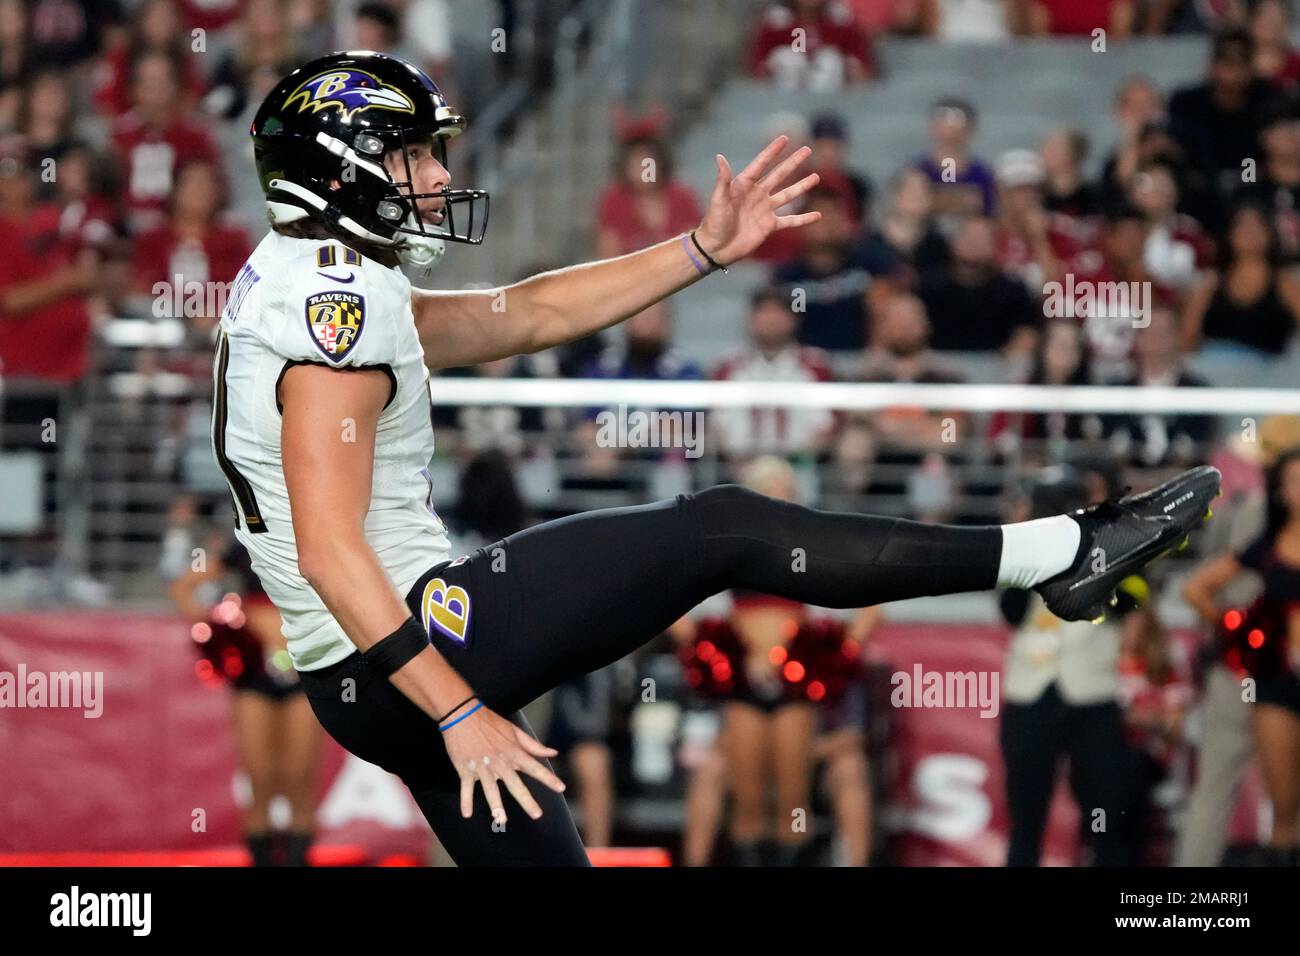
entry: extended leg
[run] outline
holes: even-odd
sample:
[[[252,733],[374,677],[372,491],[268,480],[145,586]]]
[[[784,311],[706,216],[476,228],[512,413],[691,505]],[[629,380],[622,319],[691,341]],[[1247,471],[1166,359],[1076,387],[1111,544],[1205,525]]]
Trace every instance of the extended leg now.
[[[970,527],[934,525],[877,516],[818,511],[759,495],[731,484],[647,505],[588,512],[529,528],[475,554],[466,566],[438,573],[448,581],[467,581],[471,606],[498,605],[474,628],[467,646],[439,640],[438,647],[488,703],[510,712],[576,675],[598,669],[631,653],[709,596],[734,586],[757,590],[824,607],[859,607],[919,596],[988,589],[997,583],[1003,533],[998,526]],[[430,574],[413,588],[407,598],[417,612]]]

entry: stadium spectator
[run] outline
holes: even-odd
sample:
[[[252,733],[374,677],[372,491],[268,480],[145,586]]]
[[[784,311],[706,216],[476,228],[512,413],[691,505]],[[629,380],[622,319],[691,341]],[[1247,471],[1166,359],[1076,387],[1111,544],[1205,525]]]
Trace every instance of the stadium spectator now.
[[[936,227],[933,214],[934,188],[929,179],[921,170],[906,166],[892,181],[880,227],[869,235],[866,241],[866,254],[881,261],[896,259],[899,285],[914,290],[919,284],[920,276],[933,269],[945,266],[952,260],[948,242]]]
[[[990,437],[998,448],[1006,453],[1020,450],[1028,443],[1024,451],[1031,461],[1058,460],[1067,442],[1100,436],[1100,422],[1093,417],[1059,411],[1047,412],[1000,412],[995,413],[990,423]],[[1084,385],[1090,383],[1089,361],[1080,326],[1074,320],[1058,318],[1046,322],[1026,383],[1034,385]]]
[[[244,7],[249,0],[179,0],[184,21],[190,28],[213,32],[222,31],[238,20]]]
[[[1291,4],[1286,0],[1252,0],[1248,28],[1254,47],[1252,64],[1255,75],[1281,90],[1292,91],[1300,84],[1300,53],[1292,46],[1289,35],[1292,17]]]
[[[169,205],[169,220],[163,225],[137,235],[134,244],[134,273],[139,295],[156,295],[155,284],[180,286],[183,301],[188,302],[191,290],[217,288],[219,284],[229,287],[254,245],[246,230],[221,216],[224,204],[221,178],[216,168],[205,160],[196,160],[179,167]],[[208,334],[219,317],[225,298],[205,294],[201,301],[214,307],[201,315],[186,315],[198,342],[210,341]]]
[[[870,39],[855,22],[851,13],[839,0],[787,0],[766,9],[752,42],[748,55],[748,70],[753,76],[771,78],[784,88],[825,92],[870,79],[876,71]]]
[[[809,172],[816,172],[825,180],[838,178],[847,182],[852,191],[854,199],[853,219],[858,224],[870,221],[873,192],[872,184],[865,176],[851,168],[848,163],[849,145],[849,128],[843,117],[836,113],[828,112],[813,117],[810,124],[813,153]]]
[[[1214,38],[1206,82],[1177,90],[1169,100],[1170,130],[1191,163],[1197,166],[1218,194],[1229,194],[1242,182],[1243,160],[1260,157],[1258,135],[1263,118],[1275,95],[1267,82],[1254,76],[1252,66],[1253,45],[1249,34],[1239,30],[1229,30]]]
[[[598,258],[623,255],[693,229],[700,221],[703,214],[698,198],[692,189],[675,178],[672,161],[664,141],[659,137],[641,133],[624,142],[619,152],[612,182],[607,186],[598,203],[596,253]]]
[[[16,127],[18,110],[22,99],[24,85],[36,60],[30,37],[26,9],[24,0],[0,0],[0,134],[10,131]]]
[[[1097,188],[1086,180],[1082,167],[1088,153],[1089,145],[1086,135],[1078,128],[1062,126],[1055,129],[1045,136],[1040,145],[1039,152],[1043,173],[1042,187],[1044,208],[1048,211],[1078,218],[1090,216],[1099,210],[1099,197]]]
[[[951,263],[922,276],[919,294],[930,317],[932,347],[940,351],[989,351],[1004,350],[1011,356],[1033,352],[1041,320],[1037,297],[1031,297],[1023,283],[1004,274],[998,269],[995,226],[987,217],[975,216],[964,220],[953,239]]]
[[[157,52],[172,58],[180,70],[183,84],[181,109],[188,113],[203,94],[205,86],[203,74],[191,45],[191,34],[184,27],[181,10],[176,0],[145,0],[134,11],[127,41],[110,50],[101,60],[97,72],[94,95],[95,105],[103,114],[117,117],[132,107],[131,90],[133,66],[146,52]]]
[[[346,45],[337,41],[332,0],[288,0],[288,13],[287,22],[288,28],[293,34],[300,49],[305,50],[336,49]]]
[[[1110,40],[1124,40],[1132,34],[1136,20],[1137,0],[1022,0],[1026,9],[1023,21],[1026,33],[1031,35],[1076,36],[1094,36],[1094,31],[1103,30]]]
[[[20,141],[10,139],[0,143],[0,323],[5,331],[0,337],[0,367],[7,378],[31,378],[67,386],[80,381],[87,367],[91,328],[87,296],[96,289],[99,279],[99,254],[75,237],[64,236],[60,230],[60,209],[52,203],[39,203],[36,198],[36,173]],[[6,406],[6,416],[16,414],[13,401]]]
[[[789,298],[776,289],[761,289],[751,299],[748,324],[749,342],[726,357],[715,372],[715,378],[724,381],[785,382],[804,383],[830,380],[832,376],[827,357],[818,349],[799,345],[795,338],[796,318],[791,310]],[[803,409],[780,406],[769,408],[723,408],[713,412],[711,423],[723,454],[735,458],[746,458],[761,454],[817,456],[831,437],[835,422],[834,415],[827,409]]]
[[[466,553],[499,540],[522,529],[531,523],[526,504],[521,495],[514,475],[512,458],[503,449],[490,447],[473,455],[466,463],[458,478],[457,497],[451,511],[450,522],[460,554]]]
[[[42,70],[34,75],[27,86],[18,117],[17,127],[33,156],[57,161],[74,143],[74,105],[67,75],[55,70]]]
[[[1045,177],[1042,161],[1034,150],[1014,149],[999,155],[996,166],[997,192],[997,264],[1002,271],[1018,277],[1033,296],[1040,295],[1045,283],[1058,280],[1073,257],[1092,240],[1094,231],[1091,222],[1048,211],[1045,206],[1043,188]]]
[[[762,137],[768,142],[780,136],[786,136],[788,141],[778,160],[784,160],[805,146],[812,147],[811,128],[806,118],[798,113],[783,111],[772,116],[763,124]],[[801,230],[781,230],[769,236],[754,254],[754,259],[774,267],[797,259],[800,253]],[[807,204],[807,195],[798,197],[776,211],[781,215],[792,215],[804,212]],[[829,185],[833,188],[841,188],[846,186],[843,180],[833,180]],[[797,180],[793,175],[786,185],[791,185]]]
[[[1180,199],[1178,173],[1169,161],[1157,159],[1143,165],[1134,179],[1130,192],[1130,201],[1145,215],[1148,226],[1144,249],[1144,263],[1158,282],[1182,295],[1191,290],[1199,272],[1213,265],[1214,243],[1196,220],[1177,211]]]
[[[661,301],[631,317],[624,323],[622,341],[606,347],[603,352],[586,366],[582,378],[620,379],[696,380],[702,376],[696,363],[681,353],[672,343],[673,315],[667,301]]]
[[[522,407],[510,405],[475,406],[440,406],[433,408],[432,416],[436,429],[450,428],[455,430],[444,439],[438,438],[439,448],[453,451],[466,462],[487,451],[501,451],[517,463],[531,451],[530,440],[543,434],[548,429],[557,431],[563,428],[564,413],[563,409]],[[502,358],[469,368],[444,370],[440,374],[448,377],[511,378],[548,378],[556,376],[555,356],[548,351],[535,354]]]
[[[805,212],[819,211],[822,218],[800,229],[801,257],[774,269],[771,282],[788,292],[796,313],[801,317],[797,338],[800,343],[836,352],[860,351],[868,341],[868,319],[893,292],[896,263],[883,250],[870,248],[861,242],[851,219],[852,196],[846,189],[820,183],[806,194]]]
[[[866,493],[907,497],[909,512],[920,520],[942,521],[950,517],[954,502],[955,485],[946,460],[966,434],[967,417],[964,412],[926,409],[898,405],[863,417],[873,436],[873,472]],[[930,347],[930,327],[924,303],[914,295],[900,292],[887,300],[881,311],[876,339],[856,377],[859,381],[880,383],[958,384],[964,377]]]
[[[400,13],[388,2],[365,2],[358,5],[354,13],[353,31],[357,48],[384,52],[406,58],[406,52],[398,49],[402,33],[402,23]]]
[[[887,33],[902,35],[933,36],[939,25],[940,7],[936,0],[845,0],[846,5],[852,14],[857,25],[869,36]]]
[[[82,65],[101,51],[112,48],[124,38],[122,4],[117,0],[32,0],[28,3],[31,38],[36,50],[36,63],[57,68]]]
[[[1142,162],[1150,156],[1143,146],[1144,132],[1162,119],[1165,110],[1164,95],[1150,78],[1142,75],[1133,75],[1124,80],[1117,89],[1113,103],[1112,116],[1116,130],[1116,146],[1104,162],[1100,186],[1103,194],[1113,197],[1126,191]]]
[[[1292,342],[1300,315],[1300,281],[1284,268],[1280,245],[1267,210],[1253,203],[1242,203],[1233,208],[1224,237],[1220,238],[1217,268],[1205,273],[1186,303],[1182,324],[1183,347],[1190,353],[1203,348],[1207,354],[1260,361],[1282,354]]]
[[[932,143],[930,154],[916,158],[913,165],[924,172],[935,186],[935,211],[941,217],[959,216],[981,212],[987,214],[993,211],[995,178],[991,169],[979,158],[969,152],[977,120],[976,109],[967,101],[953,97],[938,100],[931,109],[929,127]]]
[[[699,366],[672,344],[673,314],[667,301],[663,300],[624,321],[622,341],[608,346],[586,366],[582,377],[604,379],[655,379],[669,381],[697,380],[703,376]],[[600,411],[591,408],[572,436],[572,444],[581,456],[577,470],[565,476],[564,487],[569,490],[617,490],[632,487],[621,451],[626,457],[651,463],[650,470],[637,478],[642,492],[653,482],[671,478],[671,469],[655,467],[681,464],[688,436],[685,432],[686,416],[694,413],[681,410],[682,431],[670,424],[661,429],[661,439],[671,446],[621,448],[602,439],[596,421]],[[626,409],[629,413],[654,411],[643,409]]]
[[[105,182],[103,159],[84,145],[73,142],[63,152],[55,167],[57,173],[52,183],[41,183],[47,190],[37,193],[42,201],[49,201],[60,209],[59,231],[64,240],[96,253],[100,260],[99,280],[93,294],[87,301],[93,317],[122,315],[127,313],[116,311],[119,302],[131,287],[129,246],[122,236],[116,208],[111,198],[111,186]]]
[[[924,304],[918,297],[902,292],[887,299],[878,324],[878,338],[866,354],[864,363],[856,379],[866,382],[913,382],[927,384],[954,384],[962,381],[962,376],[933,350],[930,344],[930,325]],[[943,441],[938,434],[942,429],[934,428],[934,436],[927,436],[927,443]]]
[[[451,81],[452,43],[451,9],[448,0],[397,0],[398,7],[404,12],[404,23],[417,27],[407,31],[407,39],[421,66],[442,85],[444,81]],[[449,100],[458,102],[449,95]]]
[[[983,42],[987,43],[1004,42],[1010,39],[1018,0],[923,0],[921,17],[922,31],[942,42]],[[925,29],[932,23],[934,28]]]
[[[1131,198],[1138,174],[1151,163],[1162,163],[1173,173],[1178,189],[1178,211],[1191,217],[1209,231],[1214,232],[1221,228],[1223,219],[1222,194],[1200,164],[1190,161],[1183,147],[1172,134],[1168,119],[1162,118],[1147,124],[1140,132],[1131,158],[1133,164],[1122,179],[1117,176],[1111,177],[1112,169],[1106,169],[1102,182],[1103,206]],[[1243,177],[1247,176],[1247,167],[1243,165]]]
[[[1149,269],[1144,258],[1149,227],[1143,213],[1129,202],[1120,200],[1108,204],[1104,212],[1099,243],[1095,249],[1086,249],[1075,256],[1066,278],[1066,296],[1069,283],[1073,281],[1076,297],[1074,313],[1083,324],[1091,361],[1094,384],[1102,384],[1123,380],[1133,374],[1133,343],[1136,330],[1145,324],[1150,308],[1156,305],[1178,305],[1177,291],[1163,283]],[[1080,289],[1090,289],[1094,294],[1091,301],[1078,299]]]
[[[386,52],[422,66],[434,77],[448,102],[463,103],[464,99],[456,88],[450,68],[450,49],[448,43],[450,25],[445,5],[441,0],[423,0],[412,9],[412,4],[398,0],[373,0],[359,4],[353,16],[351,48]],[[411,32],[405,29],[406,23],[417,23],[420,29]],[[415,39],[416,35],[422,37],[421,42]]]
[[[112,137],[114,153],[121,167],[124,182],[123,199],[129,231],[137,233],[158,225],[164,218],[167,200],[173,189],[177,169],[190,161],[205,160],[220,169],[220,155],[216,144],[206,129],[186,113],[184,101],[180,96],[178,65],[174,59],[163,53],[149,51],[135,61],[133,79],[134,107],[114,122]]]
[[[249,0],[239,20],[239,35],[235,45],[224,54],[212,76],[211,91],[203,102],[207,110],[228,120],[238,119],[251,105],[259,103],[279,79],[292,70],[297,62],[294,32],[285,29],[286,3],[282,0]]]
[[[1208,451],[1207,444],[1214,434],[1214,418],[1192,413],[1169,415],[1151,413],[1103,417],[1103,423],[1116,455],[1142,467],[1151,467],[1200,461]],[[1150,310],[1147,327],[1137,330],[1135,342],[1135,376],[1118,384],[1151,387],[1206,387],[1210,384],[1196,373],[1185,368],[1179,344],[1177,312],[1167,305],[1156,305]]]
[[[1270,211],[1274,228],[1279,240],[1284,260],[1289,264],[1300,262],[1300,112],[1295,103],[1287,101],[1272,109],[1264,121],[1260,136],[1264,151],[1263,161],[1259,166],[1256,179],[1243,184],[1233,198],[1237,201],[1252,201],[1260,204]]]
[[[1145,6],[1145,32],[1154,35],[1212,34],[1229,26],[1239,26],[1244,18],[1244,0],[1213,0],[1207,3],[1200,0],[1150,0]]]
[[[57,172],[53,183],[45,184],[47,190],[40,194],[42,199],[52,201],[61,209],[60,232],[66,237],[78,237],[81,241],[106,253],[117,252],[116,246],[125,245],[118,241],[120,232],[116,209],[110,197],[110,189],[105,183],[103,159],[84,145],[73,141],[63,150],[55,168]]]

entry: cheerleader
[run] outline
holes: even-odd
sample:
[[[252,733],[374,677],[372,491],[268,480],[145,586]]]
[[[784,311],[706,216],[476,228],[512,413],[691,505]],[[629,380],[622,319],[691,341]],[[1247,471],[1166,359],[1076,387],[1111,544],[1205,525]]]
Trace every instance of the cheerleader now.
[[[1266,474],[1267,514],[1264,532],[1244,551],[1217,556],[1198,569],[1185,584],[1184,595],[1205,622],[1216,629],[1227,642],[1227,662],[1244,677],[1253,677],[1255,693],[1252,724],[1257,756],[1274,814],[1267,858],[1274,864],[1300,865],[1297,819],[1300,814],[1300,448],[1282,453]],[[1258,574],[1264,591],[1246,610],[1220,607],[1218,594],[1245,568]]]
[[[203,655],[198,671],[228,681],[232,689],[231,723],[239,768],[249,782],[250,794],[242,813],[243,835],[255,866],[279,865],[306,866],[315,828],[316,789],[322,734],[291,663],[281,631],[281,615],[262,589],[242,545],[214,535],[200,570],[192,568],[172,581],[169,594],[177,607],[192,624],[191,634]],[[269,810],[271,801],[278,794],[286,798],[292,813],[288,831],[272,832]],[[235,587],[205,607],[204,595],[216,598],[227,581]]]

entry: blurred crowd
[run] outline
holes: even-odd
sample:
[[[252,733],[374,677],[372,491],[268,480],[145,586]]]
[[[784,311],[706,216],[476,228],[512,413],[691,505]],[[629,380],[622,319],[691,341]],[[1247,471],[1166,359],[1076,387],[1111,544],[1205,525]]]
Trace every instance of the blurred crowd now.
[[[779,233],[758,253],[767,281],[749,300],[746,335],[720,364],[704,361],[676,343],[673,301],[659,304],[620,328],[549,354],[452,374],[625,378],[954,383],[969,380],[967,356],[986,356],[1002,380],[1055,384],[1206,385],[1185,362],[1191,356],[1267,366],[1293,353],[1300,292],[1293,269],[1300,254],[1300,100],[1300,54],[1289,45],[1290,7],[1282,0],[1218,4],[1212,24],[1200,3],[843,2],[799,0],[766,9],[736,50],[749,72],[786,84],[798,69],[817,71],[822,85],[873,81],[870,37],[885,31],[959,39],[965,20],[1004,22],[1011,34],[1077,33],[1122,22],[1135,31],[1207,30],[1205,79],[1182,89],[1162,90],[1142,75],[1122,78],[1114,89],[1115,146],[1092,178],[1087,136],[1067,124],[996,157],[973,151],[980,107],[955,94],[936,100],[926,118],[932,145],[877,184],[856,167],[848,123],[834,112],[781,119],[792,150],[809,144],[821,183],[789,211],[817,210],[822,219],[806,229]],[[248,187],[245,123],[270,83],[308,53],[344,45],[389,50],[416,60],[457,93],[447,0],[334,4],[318,0],[141,0],[137,3],[4,0],[0,3],[0,299],[0,375],[68,387],[85,380],[95,327],[113,318],[175,316],[187,325],[186,347],[139,349],[106,360],[191,377],[200,396],[221,301],[210,287],[230,280],[261,228],[231,214],[233,194]],[[716,413],[709,418],[710,447],[729,466],[767,452],[819,466],[815,494],[885,496],[898,513],[944,520],[987,520],[1000,489],[977,469],[1053,460],[1068,443],[1090,442],[1137,468],[1173,467],[1199,459],[1214,436],[1213,420],[1202,416],[1018,414],[975,420],[962,413],[899,408],[868,416],[775,408]],[[672,490],[684,480],[676,457],[640,473],[591,440],[594,415],[444,408],[442,449],[462,464],[489,450],[535,465],[539,447],[568,460],[561,486],[618,493]],[[596,199],[591,257],[617,255],[675,235],[699,222],[702,199],[676,175],[666,117],[654,112],[611,124],[621,147],[610,180]],[[48,417],[53,398],[14,393],[5,415],[19,429]],[[1083,290],[1133,289],[1121,303],[1082,304]],[[181,479],[180,453],[155,466]]]
[[[1033,36],[1205,35],[1204,77],[1181,89],[1163,89],[1140,74],[1113,82],[1114,148],[1098,167],[1085,134],[1068,124],[995,157],[974,151],[981,106],[952,91],[920,118],[932,144],[876,183],[857,166],[848,121],[832,111],[782,119],[792,150],[809,144],[821,183],[787,212],[819,210],[817,224],[777,235],[758,253],[764,279],[748,300],[745,333],[722,362],[709,363],[680,346],[671,299],[634,316],[618,329],[547,353],[446,372],[453,376],[812,382],[965,382],[973,355],[1023,383],[1206,387],[1188,360],[1211,359],[1266,371],[1294,355],[1300,307],[1300,53],[1291,45],[1292,9],[1284,0],[792,0],[763,11],[735,50],[746,72],[786,88],[826,91],[885,80],[872,40],[885,34],[974,42]],[[5,380],[3,445],[12,448],[100,371],[170,372],[194,383],[191,396],[143,425],[156,449],[134,477],[176,487],[161,569],[175,579],[208,520],[224,521],[224,491],[196,480],[190,452],[204,455],[211,334],[222,304],[205,290],[232,277],[264,228],[231,213],[252,178],[243,130],[266,89],[305,57],[343,46],[391,51],[421,64],[456,98],[458,89],[451,0],[0,0],[0,375]],[[1172,859],[1173,824],[1146,814],[1164,783],[1192,781],[1197,735],[1187,716],[1217,686],[1217,711],[1185,834],[1184,859],[1219,862],[1230,794],[1252,752],[1266,758],[1277,848],[1295,843],[1296,722],[1234,710],[1234,686],[1252,664],[1222,622],[1218,591],[1240,570],[1277,568],[1272,549],[1300,529],[1286,433],[1265,453],[1257,436],[1221,435],[1210,415],[1023,413],[984,416],[902,407],[868,415],[776,407],[709,412],[710,480],[736,480],[807,504],[842,502],[934,521],[996,521],[1098,500],[1149,473],[1212,459],[1226,470],[1242,519],[1217,547],[1235,563],[1190,583],[1187,597],[1215,634],[1209,659],[1175,643],[1157,615],[1160,580],[1132,584],[1127,614],[1081,658],[1027,595],[1004,595],[1002,612],[1013,631],[1002,739],[1013,819],[1012,861],[1037,860],[1056,762],[1130,768],[1124,792],[1096,792],[1115,772],[1073,775],[1080,805],[1127,802],[1140,824],[1085,843],[1098,863]],[[766,784],[777,792],[778,816],[808,805],[815,780],[850,863],[870,858],[872,785],[863,744],[872,736],[869,639],[883,618],[878,608],[831,626],[806,609],[739,597],[708,626],[683,621],[656,652],[692,704],[682,731],[689,772],[685,860],[712,860],[722,833],[739,863],[804,860],[808,835],[770,825]],[[622,450],[596,440],[598,409],[438,408],[438,449],[455,487],[445,513],[461,547],[474,547],[566,510],[560,491],[637,501],[699,485],[681,450]],[[591,258],[621,255],[697,225],[704,200],[675,173],[666,117],[653,113],[612,122],[618,160],[595,201]],[[589,843],[611,843],[617,766],[610,701],[636,702],[617,668],[562,689],[555,697],[556,731],[573,760]],[[96,355],[94,330],[118,318],[183,320],[181,344]],[[1074,289],[1143,289],[1120,306],[1075,308]],[[1295,582],[1273,573],[1273,601]],[[573,3],[542,4],[551,22]],[[500,0],[502,23],[524,14]],[[498,80],[520,67],[501,57]],[[564,264],[538,261],[525,274]]]

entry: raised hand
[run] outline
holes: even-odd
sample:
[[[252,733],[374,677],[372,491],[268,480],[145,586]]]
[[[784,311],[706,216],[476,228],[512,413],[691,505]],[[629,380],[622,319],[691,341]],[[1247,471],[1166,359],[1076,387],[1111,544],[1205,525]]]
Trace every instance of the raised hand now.
[[[820,180],[817,174],[811,174],[784,188],[778,188],[811,154],[811,148],[803,147],[777,164],[777,159],[790,140],[784,135],[773,140],[734,178],[728,161],[720,153],[716,157],[718,175],[710,196],[706,213],[696,232],[698,242],[714,261],[726,266],[751,254],[775,231],[807,225],[821,217],[817,212],[779,216],[777,210],[812,189]]]

